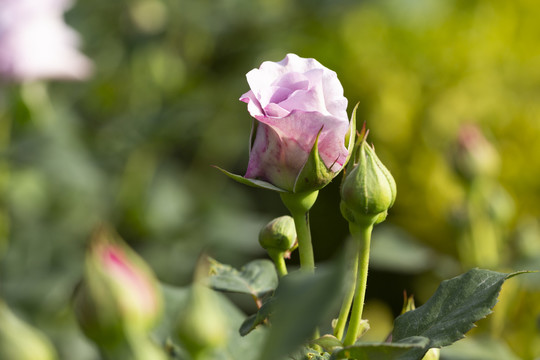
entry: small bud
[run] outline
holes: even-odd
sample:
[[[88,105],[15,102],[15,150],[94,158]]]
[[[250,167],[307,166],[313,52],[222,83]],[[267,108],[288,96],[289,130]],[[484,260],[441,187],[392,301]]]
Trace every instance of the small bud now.
[[[452,164],[456,173],[466,180],[472,180],[478,177],[488,177],[496,175],[499,169],[500,161],[499,156],[495,148],[486,138],[482,132],[477,126],[471,124],[460,127],[457,139],[452,152]]]
[[[55,351],[51,343],[44,335],[21,320],[12,313],[5,303],[0,300],[0,359],[7,360],[52,360],[57,359]]]
[[[282,253],[288,251],[293,246],[296,241],[296,233],[294,221],[291,216],[281,216],[269,222],[266,226],[262,228],[259,234],[259,242],[262,247],[269,252],[275,252]]]
[[[201,354],[209,352],[225,343],[227,339],[227,335],[226,320],[220,307],[219,300],[215,292],[197,281],[195,281],[190,291],[188,302],[180,314],[176,331],[177,336],[182,344],[194,358],[205,358]]]
[[[409,311],[415,310],[416,307],[415,306],[414,296],[413,295],[407,296],[406,292],[405,294],[404,292],[404,303],[402,309],[401,314],[403,314]]]
[[[356,224],[373,225],[382,222],[386,217],[387,211],[394,203],[396,196],[396,184],[391,174],[378,158],[373,148],[366,143],[365,136],[355,150],[354,159],[350,172],[346,175],[341,187],[341,203],[340,207],[343,215],[348,221]]]
[[[161,314],[162,306],[162,299],[157,280],[148,265],[114,233],[105,227],[101,227],[94,233],[89,250],[86,255],[84,279],[76,291],[74,298],[74,308],[79,324],[86,335],[100,346],[105,346],[122,341],[126,338],[126,334],[135,334],[142,335],[147,334],[155,324]]]

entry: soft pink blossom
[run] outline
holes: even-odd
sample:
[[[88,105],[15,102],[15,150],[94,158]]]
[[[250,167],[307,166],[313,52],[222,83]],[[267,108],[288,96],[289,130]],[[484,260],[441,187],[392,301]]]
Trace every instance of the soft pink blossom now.
[[[349,122],[346,110],[348,101],[343,95],[343,88],[335,72],[328,69],[314,59],[306,59],[290,53],[281,62],[263,62],[259,69],[253,69],[247,75],[247,80],[251,89],[239,99],[248,104],[248,111],[258,122],[245,178],[265,181],[287,191],[294,191],[295,184],[319,133],[318,149],[321,159],[331,172],[336,173],[341,170],[348,158],[348,150],[345,143],[345,138],[349,128]]]
[[[122,289],[121,299],[125,300],[125,306],[133,307],[138,311],[153,313],[157,311],[158,305],[155,293],[155,286],[148,277],[146,273],[137,268],[127,256],[122,248],[111,244],[107,244],[99,249],[100,253],[99,255],[101,259],[104,270],[117,285],[118,289]]]
[[[0,78],[16,81],[28,81],[42,79],[55,79],[82,80],[90,75],[92,68],[91,62],[76,49],[79,42],[78,35],[64,22],[63,13],[68,8],[70,2],[66,0],[0,0]]]

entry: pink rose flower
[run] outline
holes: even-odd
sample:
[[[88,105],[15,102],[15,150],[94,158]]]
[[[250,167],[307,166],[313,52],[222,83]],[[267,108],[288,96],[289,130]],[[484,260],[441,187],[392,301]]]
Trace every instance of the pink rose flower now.
[[[0,78],[18,82],[45,79],[81,80],[86,78],[90,75],[92,68],[91,63],[85,56],[78,52],[77,47],[79,41],[76,33],[66,25],[63,19],[63,13],[69,5],[69,1],[63,0],[0,0]]]
[[[349,154],[349,135],[352,127],[346,112],[347,100],[343,95],[343,88],[339,81],[335,72],[328,69],[314,59],[306,59],[290,53],[281,62],[263,62],[259,69],[253,69],[246,76],[251,89],[239,99],[248,104],[248,111],[258,121],[254,128],[248,168],[244,178],[254,180],[259,184],[268,183],[284,191],[296,192],[320,189],[339,173],[347,161]],[[307,165],[317,139],[316,160],[320,163]],[[321,175],[320,159],[324,165]]]

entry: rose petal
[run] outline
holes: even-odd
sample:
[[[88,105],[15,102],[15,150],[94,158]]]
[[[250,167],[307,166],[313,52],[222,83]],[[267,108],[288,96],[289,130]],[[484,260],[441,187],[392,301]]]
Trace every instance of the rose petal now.
[[[242,101],[248,104],[248,110],[250,114],[254,117],[256,116],[260,116],[264,115],[264,111],[261,106],[259,102],[251,90],[247,92],[240,97],[240,101]]]
[[[298,169],[302,167],[307,160],[308,154],[294,139],[280,138],[277,132],[270,127],[264,124],[259,124],[255,140],[251,152],[247,170],[245,176],[246,178],[263,180],[285,190],[292,191],[298,173]]]
[[[281,140],[293,141],[308,154],[311,150],[318,133],[321,131],[319,138],[319,152],[323,161],[327,167],[333,166],[332,170],[337,171],[343,165],[348,153],[344,143],[349,124],[338,118],[314,112],[309,113],[297,111],[293,111],[287,117],[279,119],[261,116],[255,117],[261,122],[271,127],[279,136]]]

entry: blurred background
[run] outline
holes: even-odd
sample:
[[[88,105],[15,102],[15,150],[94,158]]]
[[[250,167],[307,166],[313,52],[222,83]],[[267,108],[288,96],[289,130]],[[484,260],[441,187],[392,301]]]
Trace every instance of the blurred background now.
[[[288,52],[314,58],[337,73],[349,102],[349,113],[358,101],[358,123],[367,122],[370,140],[398,183],[398,198],[385,223],[375,229],[366,315],[371,320],[373,340],[383,340],[391,329],[391,321],[401,310],[404,290],[415,295],[418,306],[427,300],[441,280],[478,266],[500,271],[540,268],[540,46],[540,2],[529,0],[494,2],[486,0],[320,0],[191,0],[78,0],[65,15],[65,21],[81,35],[81,50],[94,64],[93,76],[83,82],[37,81],[2,85],[0,98],[2,155],[0,169],[3,221],[0,258],[0,296],[25,319],[51,336],[63,359],[96,359],[95,352],[78,331],[69,306],[72,290],[80,278],[86,242],[93,228],[102,220],[113,224],[124,239],[146,259],[164,283],[186,286],[191,280],[194,265],[202,250],[224,263],[240,266],[251,259],[267,257],[256,241],[260,227],[286,211],[276,193],[240,186],[210,166],[217,165],[240,175],[246,171],[251,119],[244,104],[237,99],[249,89],[244,75],[265,60],[280,61]],[[539,357],[540,282],[535,274],[508,282],[491,318],[479,326],[494,338],[506,340],[505,350],[524,360]],[[323,262],[341,249],[349,231],[339,212],[339,177],[322,191],[311,215],[316,258]]]

